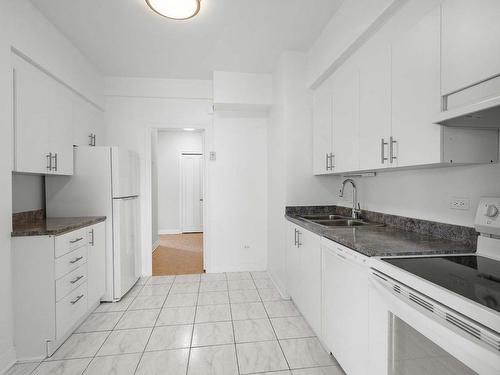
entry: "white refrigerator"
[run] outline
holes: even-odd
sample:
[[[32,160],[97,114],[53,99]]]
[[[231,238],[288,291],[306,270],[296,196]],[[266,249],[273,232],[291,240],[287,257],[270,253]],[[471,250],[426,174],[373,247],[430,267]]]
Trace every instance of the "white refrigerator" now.
[[[122,148],[114,147],[76,147],[74,151],[74,175],[69,177],[51,176],[46,176],[46,208],[48,217],[95,216],[106,216],[106,293],[104,297],[104,301],[119,301],[139,279],[141,266],[140,262],[139,189],[139,158],[136,153]]]

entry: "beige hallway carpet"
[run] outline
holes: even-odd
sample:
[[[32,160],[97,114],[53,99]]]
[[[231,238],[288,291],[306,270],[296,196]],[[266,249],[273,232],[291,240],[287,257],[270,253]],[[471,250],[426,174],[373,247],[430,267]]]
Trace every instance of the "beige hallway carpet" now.
[[[199,274],[203,272],[203,233],[188,233],[190,234],[160,235],[160,246],[154,251],[152,268],[153,276],[192,274]]]

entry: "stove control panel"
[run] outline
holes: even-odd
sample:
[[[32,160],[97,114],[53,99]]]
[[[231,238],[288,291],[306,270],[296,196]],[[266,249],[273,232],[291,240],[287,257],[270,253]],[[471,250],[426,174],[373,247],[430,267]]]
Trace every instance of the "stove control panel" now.
[[[483,234],[500,235],[500,197],[484,197],[480,199],[476,215],[475,222],[475,227],[477,231]]]

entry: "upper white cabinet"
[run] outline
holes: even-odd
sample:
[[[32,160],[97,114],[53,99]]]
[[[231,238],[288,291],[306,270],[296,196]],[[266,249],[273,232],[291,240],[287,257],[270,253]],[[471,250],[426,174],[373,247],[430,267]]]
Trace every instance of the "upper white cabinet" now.
[[[389,149],[388,144],[391,134],[391,52],[390,45],[387,44],[369,51],[364,55],[370,58],[360,59],[359,71],[359,162],[361,170],[383,168],[389,166]]]
[[[447,95],[500,74],[500,18],[500,2],[496,0],[449,0],[442,3],[442,95]]]
[[[432,119],[440,110],[440,7],[436,7],[392,43],[392,145],[390,138],[388,147],[394,151],[389,156],[389,162],[400,167],[437,163],[441,162],[441,127],[433,123]]]
[[[328,80],[313,93],[313,164],[314,174],[318,175],[332,173],[335,165],[335,158],[333,136],[333,93]]]
[[[72,109],[72,93],[53,79],[31,64],[20,58],[13,56],[14,64],[14,120],[15,158],[14,171],[18,172],[48,174],[72,175],[73,171],[73,146]]]
[[[335,166],[334,171],[335,173],[350,171],[359,169],[359,71],[354,67],[346,64],[339,70],[334,82],[333,117],[334,140],[335,154]]]
[[[104,121],[104,115],[102,111],[84,99],[77,95],[73,95],[73,122],[74,136],[73,141],[74,145],[83,146],[93,146],[104,145],[103,139],[104,139],[103,125]]]

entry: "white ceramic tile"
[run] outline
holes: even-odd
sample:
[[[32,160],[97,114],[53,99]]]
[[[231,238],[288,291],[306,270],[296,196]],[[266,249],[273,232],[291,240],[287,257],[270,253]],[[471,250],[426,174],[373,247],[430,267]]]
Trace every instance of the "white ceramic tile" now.
[[[141,357],[143,353],[135,353],[133,354],[128,354],[112,356],[96,357],[94,358],[87,369],[84,373],[84,375],[101,375],[105,374],[126,375],[133,375]]]
[[[32,373],[35,368],[39,365],[39,362],[31,362],[27,363],[17,363],[12,366],[5,374],[6,375],[28,375]]]
[[[165,307],[178,307],[191,306],[195,306],[197,302],[198,294],[194,293],[195,294],[191,293],[192,294],[171,294],[167,297],[164,308]]]
[[[250,272],[228,272],[230,273],[226,273],[227,279],[230,280],[251,280],[252,278]]]
[[[292,301],[267,301],[263,303],[270,318],[277,317],[283,317],[300,316],[299,312],[296,308]]]
[[[90,332],[103,331],[109,331],[113,329],[122,316],[123,312],[112,312],[108,313],[96,313],[92,314],[80,325],[76,331],[78,333]]]
[[[278,337],[278,339],[301,338],[310,337],[314,337],[315,335],[313,331],[303,317],[297,316],[299,317],[292,317],[272,318],[271,322]]]
[[[133,353],[136,353],[144,351],[152,330],[152,328],[141,328],[143,329],[120,330],[111,332],[111,333],[102,346],[98,353],[98,356],[113,355]]]
[[[257,319],[249,320],[233,321],[235,338],[236,343],[253,342],[261,341],[276,340],[276,336],[270,323],[269,319]]]
[[[275,286],[271,279],[258,279],[254,280],[256,287],[260,289],[271,289],[275,288]]]
[[[171,284],[161,284],[157,285],[148,285],[144,286],[142,290],[140,291],[139,296],[165,296],[169,293],[171,286]]]
[[[256,287],[253,281],[254,280],[229,280],[228,283],[228,289],[231,290],[251,290],[256,289]]]
[[[233,328],[231,322],[216,322],[214,323],[209,323],[195,324],[194,328],[192,344],[193,347],[199,346],[220,345],[234,343]]]
[[[191,350],[190,358],[189,362],[188,375],[238,375],[238,370],[235,349],[234,345],[224,345],[222,346],[215,346],[195,348]]]
[[[264,342],[247,343],[241,344],[236,344],[237,354],[240,372],[242,374],[250,374],[262,372],[268,372],[289,369],[279,345],[277,341],[266,341]]]
[[[292,375],[345,375],[345,374],[342,369],[336,366],[329,366],[325,367],[317,367],[313,368],[303,369],[292,370]]]
[[[157,326],[168,325],[190,324],[194,323],[195,314],[196,308],[195,306],[189,306],[187,307],[183,307],[165,308],[161,310],[160,314],[156,323]]]
[[[274,288],[270,289],[258,289],[258,292],[263,302],[264,301],[278,301],[283,300],[278,290]]]
[[[256,290],[230,290],[229,293],[230,303],[235,303],[254,302],[258,302],[260,301],[260,297]]]
[[[220,280],[216,281],[202,281],[200,287],[200,292],[208,292],[223,291],[227,291],[228,288],[227,281],[223,280]]]
[[[333,359],[323,348],[317,338],[303,338],[301,339],[294,339],[280,340],[280,343],[286,358],[289,364],[291,369],[320,366],[334,365],[336,363]]]
[[[193,329],[193,325],[177,325],[173,326],[165,326],[155,327],[150,338],[145,351],[151,351],[172,349],[189,348],[190,346]]]
[[[189,353],[189,349],[175,349],[177,350],[172,350],[149,352],[145,352],[140,362],[135,375],[186,375]]]
[[[34,371],[31,375],[81,375],[84,371],[88,365],[92,358],[84,358],[82,359],[76,359],[56,361],[52,361],[42,362]]]
[[[205,274],[201,274],[201,281],[215,281],[226,280],[226,274],[224,273],[207,273]]]
[[[280,371],[276,371],[270,372],[259,373],[258,375],[291,375],[291,372],[288,370],[284,370]],[[255,375],[257,375],[256,373]]]
[[[188,293],[198,293],[200,285],[200,283],[198,282],[186,282],[184,283],[174,283],[170,291],[171,294]]]
[[[215,322],[222,321],[231,321],[231,314],[229,304],[225,305],[212,305],[198,306],[196,312],[195,323]]]
[[[200,292],[198,298],[198,305],[208,305],[225,304],[229,304],[229,299],[228,292],[226,291],[218,291],[214,292]]]
[[[195,282],[199,282],[200,280],[201,275],[199,274],[189,274],[185,275],[177,275],[175,278],[175,283],[180,283]]]
[[[135,297],[139,294],[143,287],[143,285],[137,285],[137,284],[129,290],[126,294],[127,297]]]
[[[137,285],[143,285],[147,284],[151,277],[152,276],[146,276],[139,278],[139,279],[136,284]]]
[[[130,310],[125,312],[118,323],[115,329],[120,330],[138,328],[142,328],[153,327],[160,312],[160,309],[149,309],[147,310]]]
[[[146,283],[146,285],[152,285],[167,284],[171,284],[174,282],[175,278],[175,276],[152,276]]]
[[[266,272],[268,271],[253,271],[255,272],[251,272],[251,275],[254,280],[261,279],[268,279],[270,278],[268,273]]]
[[[134,299],[134,300],[129,307],[129,310],[156,309],[160,308],[162,307],[166,297],[164,296],[139,296]]]
[[[134,298],[135,297],[126,297],[117,302],[111,303],[107,302],[103,303],[100,304],[95,311],[96,312],[112,312],[125,311],[129,307],[132,302]]]
[[[93,357],[99,349],[108,336],[110,332],[94,332],[92,333],[82,333],[74,334],[67,339],[64,343],[54,354],[49,360],[56,360],[78,358]]]
[[[260,319],[267,318],[267,314],[262,303],[263,302],[249,302],[247,303],[240,303],[231,305],[232,319],[236,321],[237,320]]]

